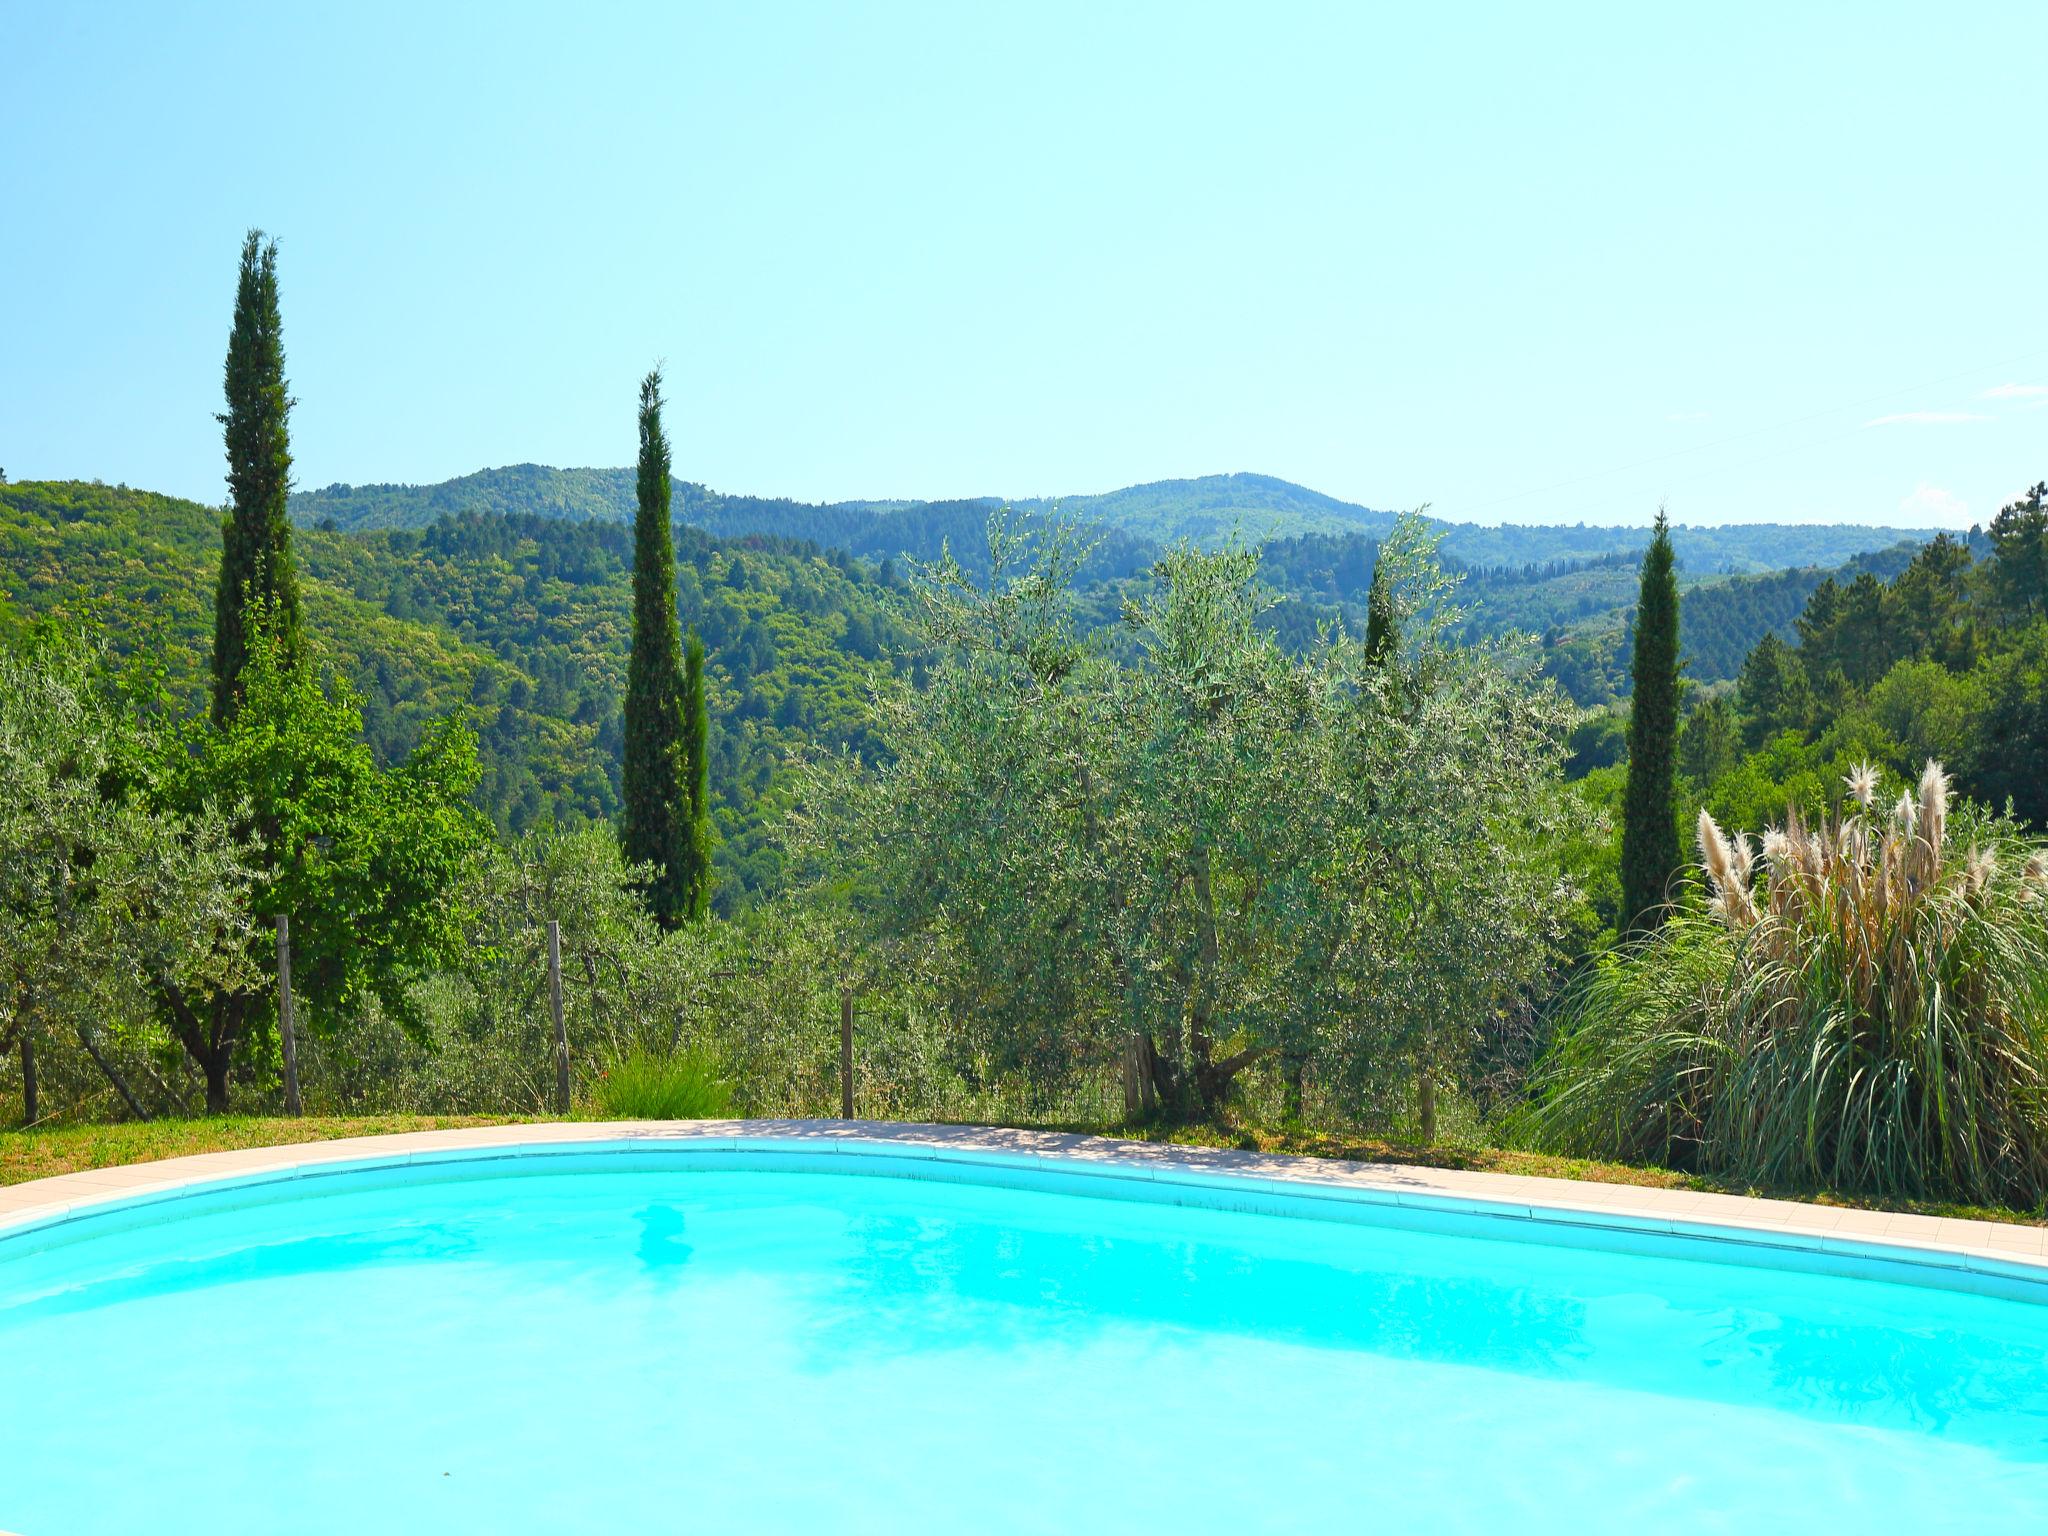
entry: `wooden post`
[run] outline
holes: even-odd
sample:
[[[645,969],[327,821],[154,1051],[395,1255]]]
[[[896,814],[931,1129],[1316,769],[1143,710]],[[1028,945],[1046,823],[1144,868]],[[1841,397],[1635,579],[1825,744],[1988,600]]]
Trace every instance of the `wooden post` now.
[[[39,1119],[39,1082],[32,1027],[25,1026],[19,1042],[19,1055],[23,1081],[24,1125],[33,1127]]]
[[[840,1002],[840,1078],[841,1118],[851,1120],[855,1113],[854,1090],[854,998],[851,988],[842,988]]]
[[[571,1080],[569,1051],[564,1015],[560,952],[560,933],[558,920],[550,919],[547,925],[547,935],[550,1009],[555,1039],[556,1094],[557,1112],[565,1117],[571,1113]]]
[[[276,918],[276,942],[279,994],[278,1000],[285,1083],[285,1113],[297,1117],[302,1111],[296,1052],[295,1017],[291,982],[289,920],[287,914],[279,913]]]

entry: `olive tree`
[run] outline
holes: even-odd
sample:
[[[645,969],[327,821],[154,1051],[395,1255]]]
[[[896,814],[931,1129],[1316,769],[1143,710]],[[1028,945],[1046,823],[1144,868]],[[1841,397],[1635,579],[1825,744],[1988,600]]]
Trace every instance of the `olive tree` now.
[[[246,900],[252,874],[246,848],[234,838],[219,805],[201,801],[183,813],[152,806],[141,790],[140,775],[159,743],[153,716],[130,707],[106,674],[104,654],[93,644],[55,631],[33,636],[25,650],[0,652],[0,1048],[18,1056],[26,1120],[40,1117],[38,1048],[72,1040],[133,1116],[147,1118],[150,1103],[177,1102],[176,1090],[159,1078],[150,1059],[148,988],[161,975],[184,989],[235,987],[251,983]]]
[[[1175,549],[1112,637],[1079,633],[1069,603],[1086,548],[1073,525],[998,520],[990,528],[990,576],[977,584],[949,559],[920,571],[920,638],[932,661],[926,688],[884,685],[875,702],[888,757],[872,766],[844,758],[813,767],[794,839],[873,944],[901,958],[949,1022],[961,1071],[1019,1075],[1051,1093],[1124,1057],[1134,1099],[1191,1115],[1216,1112],[1246,1070],[1278,1059],[1295,1110],[1311,1072],[1359,1105],[1392,1076],[1418,1083],[1426,1123],[1431,1090],[1479,1025],[1543,964],[1556,905],[1546,829],[1567,711],[1509,655],[1449,643],[1448,591],[1419,523],[1407,522],[1381,555],[1400,646],[1329,630],[1303,655],[1288,654],[1264,625],[1255,551]]]

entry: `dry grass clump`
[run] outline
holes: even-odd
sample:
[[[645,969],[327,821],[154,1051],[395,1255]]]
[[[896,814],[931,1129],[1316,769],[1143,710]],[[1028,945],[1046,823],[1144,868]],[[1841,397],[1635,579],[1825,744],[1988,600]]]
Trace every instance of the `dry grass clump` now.
[[[1877,772],[1865,766],[1850,774],[1841,811],[1810,826],[1794,815],[1755,845],[1700,814],[1697,834],[1710,903],[1705,913],[1679,911],[1663,929],[1599,965],[1572,994],[1521,1129],[1539,1145],[1589,1154],[1652,1158],[1779,1188],[1798,1187],[2038,1206],[2048,1194],[2048,862],[2001,820],[1962,807],[1954,827],[1947,775],[1931,761],[1914,792],[1879,810]]]

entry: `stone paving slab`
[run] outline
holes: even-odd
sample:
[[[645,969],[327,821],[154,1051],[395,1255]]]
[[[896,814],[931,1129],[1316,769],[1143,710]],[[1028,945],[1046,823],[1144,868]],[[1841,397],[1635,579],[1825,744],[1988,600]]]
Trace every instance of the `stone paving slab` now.
[[[2048,1228],[1833,1207],[1714,1193],[1219,1149],[1188,1148],[1050,1131],[829,1120],[677,1122],[540,1122],[417,1132],[211,1153],[67,1174],[0,1189],[0,1235],[216,1181],[255,1182],[303,1177],[349,1164],[458,1162],[515,1154],[518,1149],[583,1145],[614,1150],[640,1143],[738,1151],[860,1151],[997,1166],[1066,1168],[1163,1185],[1200,1183],[1211,1195],[1237,1184],[1271,1195],[1331,1199],[1419,1214],[1496,1215],[1543,1225],[1636,1234],[1645,1238],[1699,1237],[1837,1256],[1845,1263],[1879,1260],[2048,1285]]]

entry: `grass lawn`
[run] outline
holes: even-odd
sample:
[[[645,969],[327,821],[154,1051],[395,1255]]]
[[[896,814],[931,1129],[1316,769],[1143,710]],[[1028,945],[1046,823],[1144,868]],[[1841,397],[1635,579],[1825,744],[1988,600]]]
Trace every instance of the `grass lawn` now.
[[[1820,1204],[1862,1206],[1934,1215],[2037,1224],[2048,1220],[2044,1213],[1919,1201],[1851,1199],[1823,1193],[1763,1190],[1659,1168],[1577,1159],[1502,1148],[1442,1145],[1426,1147],[1328,1133],[1201,1125],[1159,1129],[1129,1129],[1113,1125],[1074,1124],[1056,1128],[1167,1144],[1245,1149],[1375,1163],[1395,1163],[1631,1185],[1806,1199]],[[206,1152],[412,1131],[510,1123],[521,1116],[376,1115],[370,1116],[245,1117],[63,1125],[0,1131],[0,1187],[69,1172]]]
[[[66,1173],[202,1153],[372,1135],[506,1123],[516,1116],[467,1116],[380,1115],[376,1116],[310,1116],[298,1118],[226,1116],[217,1118],[139,1122],[62,1124],[0,1132],[0,1187]]]

